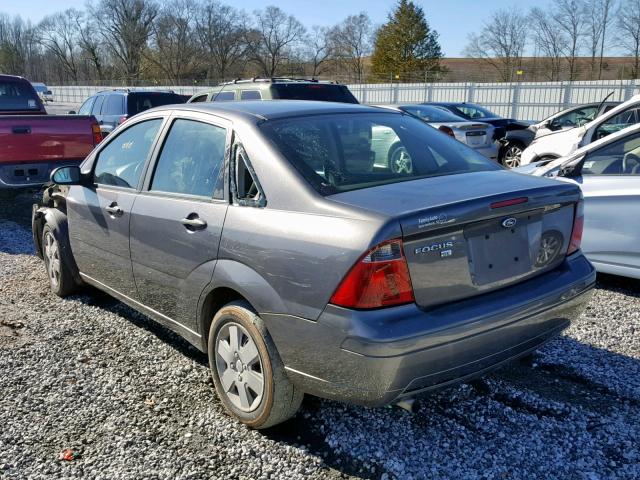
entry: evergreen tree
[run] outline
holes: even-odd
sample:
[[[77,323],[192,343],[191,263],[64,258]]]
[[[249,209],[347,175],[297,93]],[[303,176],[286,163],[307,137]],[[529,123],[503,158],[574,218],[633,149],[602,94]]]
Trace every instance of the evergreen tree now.
[[[376,33],[372,63],[372,71],[382,79],[391,75],[400,81],[419,81],[443,71],[439,61],[443,56],[438,39],[438,33],[430,28],[422,9],[409,0],[399,0],[397,7],[389,16],[388,22],[379,28]]]

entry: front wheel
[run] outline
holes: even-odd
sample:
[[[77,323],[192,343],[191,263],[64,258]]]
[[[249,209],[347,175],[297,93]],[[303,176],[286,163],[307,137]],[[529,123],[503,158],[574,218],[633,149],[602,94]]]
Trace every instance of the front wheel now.
[[[46,224],[43,229],[42,236],[42,249],[43,257],[51,289],[57,296],[64,297],[76,291],[77,285],[72,275],[71,270],[64,257],[60,241],[56,232],[52,229],[50,225]]]
[[[524,149],[522,145],[515,143],[508,143],[504,148],[502,156],[501,163],[505,166],[509,168],[514,168],[520,166],[521,162],[521,156]]]
[[[260,429],[267,428],[287,420],[298,411],[304,394],[289,381],[282,362],[261,318],[254,312],[246,302],[237,301],[226,305],[214,317],[209,334],[208,343],[209,364],[217,393],[226,410],[241,422],[252,428]]]

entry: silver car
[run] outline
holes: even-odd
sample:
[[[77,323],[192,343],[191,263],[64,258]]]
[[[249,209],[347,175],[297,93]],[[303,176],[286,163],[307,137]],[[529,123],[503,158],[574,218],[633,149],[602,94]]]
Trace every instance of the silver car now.
[[[552,161],[534,163],[514,170],[518,172],[554,178],[579,185],[584,195],[584,234],[581,248],[599,272],[614,274],[640,279],[640,221],[637,216],[640,205],[640,123],[603,138],[580,149],[570,156]]]
[[[419,119],[448,135],[464,143],[486,157],[496,160],[498,156],[499,146],[494,139],[495,128],[491,125],[487,123],[466,120],[456,115],[441,107],[430,105],[417,105],[380,105],[379,107],[391,109],[406,113]]]

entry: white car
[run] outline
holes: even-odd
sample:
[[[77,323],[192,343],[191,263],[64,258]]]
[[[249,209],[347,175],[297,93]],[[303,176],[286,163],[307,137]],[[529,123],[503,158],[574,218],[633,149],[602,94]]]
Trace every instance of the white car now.
[[[53,95],[52,91],[48,88],[46,84],[37,82],[32,82],[32,85],[43,102],[44,103],[49,102],[53,102]]]
[[[599,272],[625,276],[640,279],[640,221],[637,214],[640,207],[640,124],[636,124],[591,143],[575,151],[572,155],[551,161],[542,161],[514,169],[515,172],[555,178],[562,181],[578,184],[584,196],[584,227],[582,243],[582,250]]]
[[[640,95],[635,95],[630,99],[598,117],[592,121],[581,126],[548,134],[537,138],[521,153],[521,165],[525,165],[542,160],[554,159],[570,155],[578,149],[608,135],[640,122]]]

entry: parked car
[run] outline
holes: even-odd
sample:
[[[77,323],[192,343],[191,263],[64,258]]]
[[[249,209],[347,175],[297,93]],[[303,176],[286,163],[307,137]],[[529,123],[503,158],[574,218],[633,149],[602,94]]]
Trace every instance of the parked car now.
[[[464,143],[486,157],[493,159],[497,159],[498,151],[498,144],[493,140],[494,134],[494,127],[486,123],[468,121],[458,116],[443,108],[430,105],[379,105],[380,108],[386,108],[406,113],[415,117],[448,135]]]
[[[44,103],[49,102],[53,102],[53,94],[51,90],[43,83],[35,82],[30,82],[40,98]]]
[[[570,155],[578,149],[610,134],[640,122],[640,95],[636,95],[629,100],[611,109],[606,113],[602,114],[593,120],[581,126],[556,132],[540,137],[536,137],[532,143],[522,152],[521,164],[526,165],[533,162],[558,158]]]
[[[620,102],[608,102],[604,102],[580,105],[565,109],[543,120],[524,129],[520,129],[507,131],[504,137],[501,141],[502,146],[500,150],[500,162],[507,167],[512,168],[519,166],[522,152],[529,146],[534,139],[559,131],[581,126],[600,116],[620,104]]]
[[[48,115],[40,98],[29,81],[21,77],[0,75],[0,193],[4,196],[12,195],[16,189],[38,186],[48,181],[52,169],[58,166],[68,164],[79,164],[102,138],[96,119],[90,115],[76,117]]]
[[[143,112],[124,124],[79,166],[57,169],[40,205],[34,205],[33,230],[38,254],[43,258],[52,291],[64,297],[84,282],[97,287],[169,327],[207,354],[215,386],[224,407],[244,424],[261,429],[288,419],[299,407],[303,393],[374,406],[475,377],[511,359],[526,355],[560,333],[582,311],[595,280],[595,271],[580,251],[581,195],[577,185],[512,173],[452,138],[407,115],[360,105],[297,101],[293,102],[242,102],[164,107]],[[373,143],[380,127],[392,129],[401,141],[413,166],[410,173],[374,168]]]
[[[346,103],[359,103],[353,95],[345,85],[338,84],[331,82],[323,82],[313,79],[275,78],[253,78],[224,83],[206,92],[201,92],[193,96],[187,103],[208,102],[218,102],[240,100],[305,100],[328,101]]]
[[[504,118],[479,105],[465,102],[431,102],[425,104],[430,105],[439,106],[448,110],[454,114],[470,121],[489,123],[495,127],[494,136],[495,141],[503,138],[508,131],[528,128],[531,122],[520,121],[509,118]]]
[[[79,115],[93,115],[98,120],[102,133],[106,136],[118,126],[132,116],[149,109],[160,106],[185,103],[183,97],[171,91],[166,91],[142,89],[116,89],[102,91],[90,97],[83,103],[78,111]],[[76,114],[72,110],[69,114]]]
[[[636,213],[640,207],[640,124],[636,124],[582,147],[569,156],[552,161],[533,163],[515,170],[524,173],[530,173],[536,176],[551,177],[580,186],[584,196],[584,230],[582,250],[598,271],[613,274],[636,278],[640,278],[640,223],[637,219]]]

